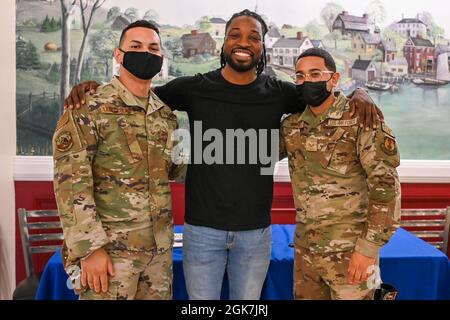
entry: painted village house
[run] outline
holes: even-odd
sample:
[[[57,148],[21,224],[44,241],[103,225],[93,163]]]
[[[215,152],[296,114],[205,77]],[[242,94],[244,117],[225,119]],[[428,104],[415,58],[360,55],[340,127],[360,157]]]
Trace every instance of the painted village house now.
[[[380,34],[373,34],[360,32],[353,36],[351,42],[352,48],[357,54],[365,58],[372,57],[376,52],[381,42],[381,38]]]
[[[428,27],[423,21],[419,19],[419,15],[415,18],[403,18],[399,21],[395,23],[392,27],[393,30],[404,37],[416,37],[419,35],[425,36],[427,35]]]
[[[403,57],[396,57],[395,59],[390,61],[388,64],[388,68],[386,72],[386,76],[395,77],[403,77],[408,75],[408,64],[407,60]]]
[[[357,59],[351,68],[350,73],[352,79],[358,82],[369,82],[374,80],[377,76],[377,72],[376,67],[373,61],[369,60]]]
[[[378,33],[370,34],[361,32],[356,34],[356,36],[352,37],[352,49],[360,56],[367,59],[370,59],[379,52],[380,52],[382,56],[380,60],[384,62],[389,62],[395,59],[397,52],[396,44],[395,40],[390,38],[386,39],[382,39],[381,35]]]
[[[382,51],[383,57],[383,62],[389,62],[395,60],[397,56],[397,45],[395,39],[389,38],[385,39],[382,39],[380,44],[379,45],[378,49]]]
[[[130,21],[125,17],[121,15],[118,15],[120,16],[116,17],[111,25],[111,29],[117,31],[121,31],[127,27],[130,23]]]
[[[268,31],[266,35],[265,36],[265,43],[266,49],[270,48],[274,47],[273,46],[282,36],[277,26],[270,26]]]
[[[182,44],[182,53],[184,58],[190,58],[196,55],[201,54],[209,54],[214,55],[216,52],[216,43],[209,33],[200,33],[196,30],[192,30],[190,34],[185,34],[181,36]]]
[[[215,41],[218,41],[223,42],[225,36],[225,32],[226,22],[224,19],[220,18],[214,18],[216,17],[209,19],[210,24],[210,28],[209,31],[212,37]]]
[[[408,62],[409,69],[409,73],[433,73],[435,69],[435,47],[429,39],[423,39],[420,35],[417,37],[410,37],[405,44],[403,48],[403,53]]]
[[[273,58],[273,46],[278,40],[282,38],[282,36],[279,30],[276,26],[270,26],[268,31],[264,38],[266,49],[266,53],[267,63],[271,65]]]
[[[366,33],[373,33],[380,30],[371,22],[370,23],[368,14],[365,14],[361,17],[357,16],[349,15],[347,11],[343,11],[342,13],[338,15],[333,24],[333,31],[337,30],[341,32],[342,35],[356,36],[356,34],[361,32]]]
[[[272,64],[286,67],[291,68],[295,67],[296,60],[298,56],[306,50],[314,47],[313,43],[308,37],[304,36],[302,32],[298,32],[296,38],[282,38],[277,41],[272,47],[273,51],[273,57]]]

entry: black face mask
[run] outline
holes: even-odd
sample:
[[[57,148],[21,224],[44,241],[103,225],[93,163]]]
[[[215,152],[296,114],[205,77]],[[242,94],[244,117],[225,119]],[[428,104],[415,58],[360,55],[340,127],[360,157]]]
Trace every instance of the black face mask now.
[[[331,94],[331,92],[327,90],[327,85],[328,81],[310,82],[306,81],[301,85],[296,85],[297,94],[301,102],[312,107],[317,107],[321,105]]]
[[[144,80],[150,80],[161,71],[162,66],[163,62],[163,57],[147,52],[128,51],[126,52],[119,48],[120,51],[124,53],[123,61],[122,64],[125,69],[138,78]]]

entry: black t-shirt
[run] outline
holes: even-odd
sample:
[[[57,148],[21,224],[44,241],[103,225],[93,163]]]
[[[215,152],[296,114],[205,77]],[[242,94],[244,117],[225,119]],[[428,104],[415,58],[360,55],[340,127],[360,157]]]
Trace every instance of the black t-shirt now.
[[[246,156],[245,164],[229,164],[225,149],[223,153],[223,164],[195,164],[193,158],[196,141],[203,141],[194,135],[194,121],[201,121],[202,135],[208,129],[216,129],[223,133],[224,141],[227,129],[257,130],[264,129],[268,130],[266,144],[270,155],[270,129],[279,129],[281,119],[284,114],[304,111],[304,107],[299,105],[294,84],[281,81],[266,75],[260,75],[253,83],[246,85],[234,85],[225,80],[218,69],[209,73],[188,77],[180,77],[163,86],[155,87],[155,93],[174,110],[185,111],[189,118],[191,137],[191,162],[188,167],[185,185],[186,189],[186,203],[185,221],[190,224],[230,231],[251,230],[268,227],[271,223],[270,215],[273,195],[273,175],[261,175],[261,168],[266,166],[262,164],[259,157],[256,164],[251,164],[248,156],[250,147],[247,140],[245,144]],[[202,142],[202,150],[212,142]],[[234,155],[235,160],[238,145],[235,141]],[[262,143],[258,137],[258,145]]]

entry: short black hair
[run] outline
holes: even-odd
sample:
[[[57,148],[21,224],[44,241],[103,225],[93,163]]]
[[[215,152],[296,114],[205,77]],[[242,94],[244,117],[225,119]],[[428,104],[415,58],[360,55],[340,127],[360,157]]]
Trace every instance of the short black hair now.
[[[319,57],[324,59],[326,68],[331,71],[335,72],[337,71],[335,61],[331,54],[327,51],[323,49],[319,48],[310,48],[305,51],[298,57],[296,62],[297,62],[301,59],[307,57],[311,57],[311,56],[315,57]]]
[[[257,70],[257,74],[260,75],[264,70],[267,62],[266,59],[266,51],[265,42],[264,38],[268,31],[267,25],[262,16],[255,12],[246,9],[242,11],[234,14],[233,14],[231,18],[227,21],[225,29],[225,34],[230,26],[233,20],[237,18],[242,16],[251,17],[257,20],[261,24],[262,32],[263,51],[261,59],[256,68]],[[224,49],[222,45],[220,59],[221,57],[221,68],[224,68],[226,64],[226,58],[225,60]]]
[[[134,28],[141,27],[150,29],[155,31],[158,35],[160,38],[160,32],[158,27],[155,23],[145,20],[138,20],[132,23],[131,23],[122,31],[119,42],[119,45],[121,45],[124,37],[127,31]]]
[[[266,23],[262,17],[262,16],[255,12],[246,9],[242,11],[234,14],[233,14],[231,18],[227,21],[225,29],[225,33],[226,32],[234,19],[240,17],[244,16],[251,17],[255,19],[261,24],[263,35],[264,36],[267,34],[268,30],[267,24]]]

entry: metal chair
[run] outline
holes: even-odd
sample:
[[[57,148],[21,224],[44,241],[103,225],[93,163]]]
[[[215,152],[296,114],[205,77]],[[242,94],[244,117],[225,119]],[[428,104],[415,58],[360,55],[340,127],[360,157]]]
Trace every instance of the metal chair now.
[[[450,207],[444,209],[402,209],[401,227],[434,246],[447,255],[448,253],[450,222]]]
[[[20,283],[16,288],[13,294],[13,300],[34,300],[35,294],[38,287],[40,275],[35,271],[32,258],[34,254],[52,253],[59,249],[61,245],[55,245],[55,241],[62,242],[63,238],[62,228],[57,210],[46,210],[28,211],[20,207],[18,210],[18,216],[20,227],[20,232],[24,257],[27,278]],[[60,232],[54,232],[58,230]]]

